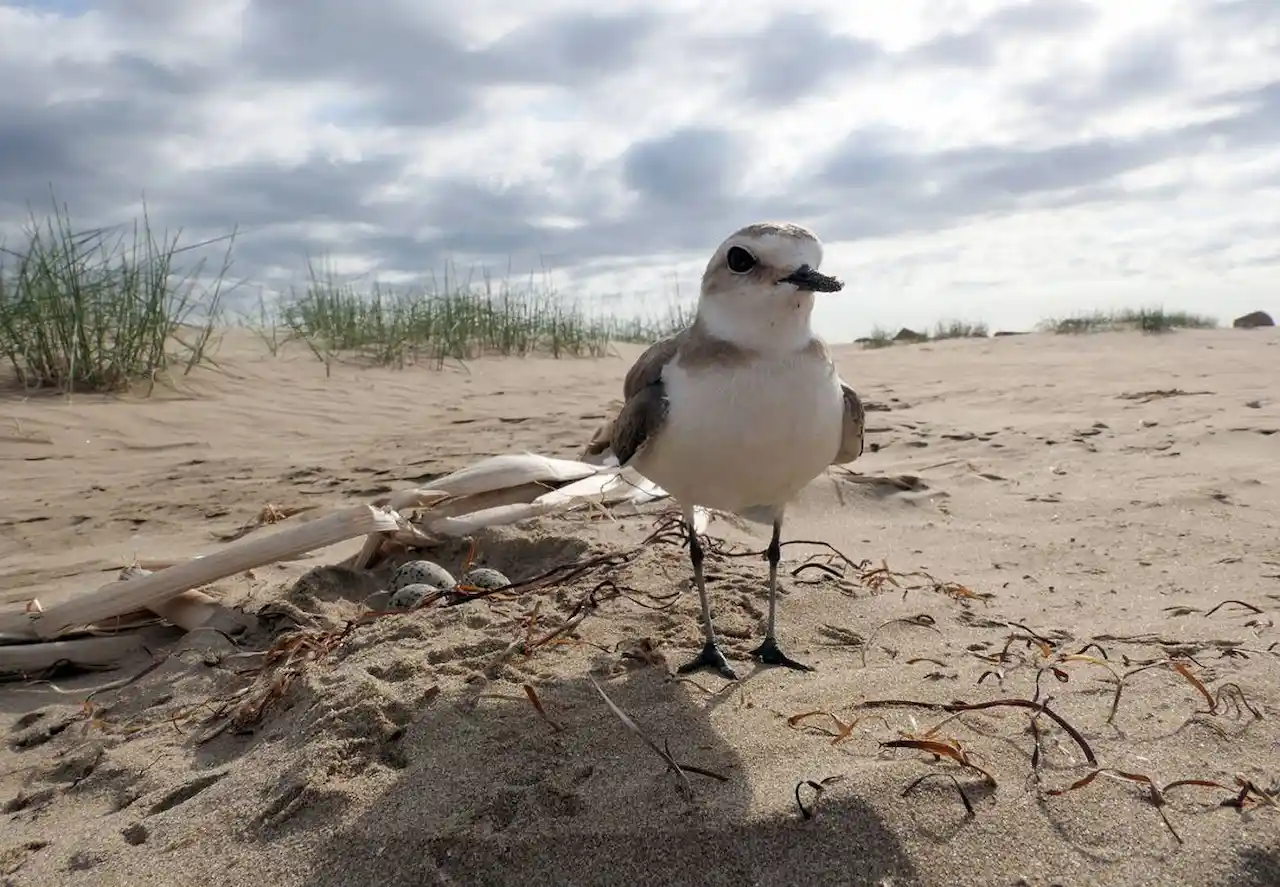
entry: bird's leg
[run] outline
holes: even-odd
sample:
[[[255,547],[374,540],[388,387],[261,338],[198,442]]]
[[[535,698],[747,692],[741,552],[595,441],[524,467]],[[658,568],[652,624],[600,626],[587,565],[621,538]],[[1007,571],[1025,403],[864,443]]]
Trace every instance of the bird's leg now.
[[[751,654],[765,664],[786,666],[795,670],[812,671],[812,667],[791,659],[781,651],[777,643],[775,631],[776,617],[777,575],[781,552],[780,541],[782,518],[780,516],[774,519],[771,540],[766,552],[769,565],[769,602],[767,628],[763,642],[760,646],[751,651]]]
[[[685,674],[704,668],[714,669],[723,677],[730,680],[736,680],[737,676],[717,644],[703,572],[704,553],[694,527],[693,515],[691,511],[684,517],[688,530],[690,553],[695,582],[699,593],[702,612],[702,622],[704,634],[704,645],[699,655],[694,659],[678,668],[678,673]]]

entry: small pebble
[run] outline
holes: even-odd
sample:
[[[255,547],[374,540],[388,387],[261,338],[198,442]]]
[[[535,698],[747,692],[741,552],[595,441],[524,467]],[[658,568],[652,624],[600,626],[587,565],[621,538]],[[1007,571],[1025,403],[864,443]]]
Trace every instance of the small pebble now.
[[[428,596],[438,593],[440,589],[435,586],[423,583],[411,583],[398,589],[389,597],[388,604],[389,609],[412,609]]]
[[[125,841],[130,845],[137,846],[146,842],[149,836],[149,830],[144,824],[137,822],[124,828],[121,833]]]
[[[414,584],[428,584],[440,589],[453,589],[456,585],[454,577],[445,569],[436,563],[425,560],[408,561],[395,570],[390,579],[389,589],[393,594],[406,586]]]
[[[484,590],[492,590],[505,587],[511,584],[509,580],[503,573],[495,569],[484,567],[479,567],[468,571],[464,576],[461,584],[472,586]]]

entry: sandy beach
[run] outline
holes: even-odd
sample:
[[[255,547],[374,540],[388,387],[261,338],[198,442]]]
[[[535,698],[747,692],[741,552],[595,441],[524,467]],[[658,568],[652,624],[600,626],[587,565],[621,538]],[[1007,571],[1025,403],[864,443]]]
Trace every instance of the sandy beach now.
[[[456,573],[468,556],[519,581],[577,561],[588,568],[538,590],[383,616],[349,627],[389,576],[330,567],[360,549],[360,539],[223,581],[205,590],[256,620],[243,637],[151,626],[145,651],[116,670],[0,683],[0,884],[9,885],[609,885],[1234,885],[1280,885],[1280,696],[1280,335],[1273,329],[1017,336],[871,348],[834,346],[841,374],[868,403],[868,453],[811,484],[788,514],[779,632],[788,652],[817,667],[809,675],[749,663],[767,607],[762,535],[715,519],[708,568],[717,625],[743,680],[671,674],[701,643],[687,554],[668,534],[650,542],[664,509],[614,518],[586,509],[489,530],[425,554]],[[177,560],[208,552],[265,508],[308,509],[283,524],[419,484],[492,455],[525,451],[575,459],[617,399],[636,345],[606,359],[492,358],[440,369],[325,368],[299,347],[272,357],[252,335],[228,332],[217,363],[147,397],[0,395],[0,608],[92,590],[134,560]],[[210,736],[206,721],[283,633],[301,627],[331,633],[333,644],[263,708],[255,722]],[[612,712],[600,690],[683,768],[676,773]],[[91,690],[160,661],[145,677],[86,699]]]

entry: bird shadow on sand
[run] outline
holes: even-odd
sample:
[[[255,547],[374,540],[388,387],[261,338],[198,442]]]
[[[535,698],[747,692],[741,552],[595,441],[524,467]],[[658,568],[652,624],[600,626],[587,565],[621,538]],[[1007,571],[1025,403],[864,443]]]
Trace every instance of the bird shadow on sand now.
[[[518,686],[506,685],[502,692],[436,700],[404,732],[397,755],[398,779],[356,819],[333,835],[311,862],[310,886],[327,887],[356,883],[482,885],[545,883],[561,885],[672,884],[846,884],[913,883],[916,879],[906,854],[881,818],[852,791],[822,800],[820,814],[806,821],[794,804],[773,805],[770,813],[751,815],[753,796],[744,761],[710,725],[707,711],[655,667],[640,667],[600,682],[608,696],[683,767],[701,768],[723,776],[723,780],[687,771],[693,794],[681,791],[680,778],[612,713],[588,678],[570,680],[543,691],[547,719],[540,718]],[[309,817],[304,810],[286,829],[303,826]]]
[[[1280,883],[1280,842],[1267,849],[1258,847],[1245,849],[1238,857],[1238,866],[1229,879],[1224,879],[1224,883],[1228,882],[1236,887],[1272,887]]]

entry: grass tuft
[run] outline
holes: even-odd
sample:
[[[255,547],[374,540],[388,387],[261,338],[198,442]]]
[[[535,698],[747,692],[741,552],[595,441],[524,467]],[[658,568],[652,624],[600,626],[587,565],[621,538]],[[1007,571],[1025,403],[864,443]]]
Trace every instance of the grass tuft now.
[[[1075,334],[1114,331],[1139,331],[1149,333],[1163,333],[1177,329],[1218,329],[1218,321],[1213,317],[1182,311],[1167,311],[1160,307],[1079,313],[1069,317],[1046,319],[1037,324],[1037,331],[1061,334]],[[901,343],[917,343],[962,338],[986,338],[990,334],[986,323],[960,320],[943,320],[936,324],[932,332],[914,337],[900,332],[895,335],[880,327],[874,328],[869,337],[858,340],[865,348],[878,348]]]
[[[868,336],[857,340],[864,348],[882,348],[900,344],[917,344],[948,339],[969,338],[986,338],[990,335],[987,323],[951,319],[938,321],[932,333],[923,333],[904,328],[895,333],[879,326],[874,327]]]
[[[861,342],[867,348],[882,348],[892,346],[895,342],[893,333],[879,326],[875,326],[868,337]]]
[[[1040,322],[1037,326],[1038,330],[1060,334],[1077,334],[1113,331],[1140,331],[1150,333],[1163,333],[1178,329],[1213,329],[1220,326],[1215,318],[1183,311],[1167,311],[1160,307],[1151,307],[1136,309],[1123,309],[1116,311],[1097,311],[1059,319],[1051,318]]]
[[[334,361],[354,358],[377,365],[400,368],[423,362],[440,365],[449,360],[467,360],[487,356],[602,357],[613,342],[651,342],[690,323],[691,312],[679,304],[657,318],[622,318],[585,312],[578,304],[560,297],[552,288],[531,283],[523,289],[485,277],[479,286],[446,279],[442,287],[391,287],[375,282],[365,291],[342,279],[331,269],[308,262],[306,285],[283,296],[274,315],[260,301],[258,317],[247,322],[273,350],[280,346],[280,329],[287,329],[287,338],[302,341],[329,369]]]
[[[0,244],[0,361],[7,362],[17,383],[28,391],[116,392],[175,373],[186,374],[211,360],[224,317],[223,303],[234,235],[189,245],[180,243],[180,235],[157,237],[145,212],[130,226],[82,231],[73,226],[68,210],[54,200],[52,215],[40,220],[33,214],[16,249]],[[382,366],[402,367],[425,361],[437,364],[492,355],[572,357],[603,357],[613,342],[652,342],[690,324],[692,309],[676,302],[658,316],[624,317],[588,311],[545,286],[516,287],[485,278],[478,287],[446,279],[444,287],[390,287],[377,283],[362,291],[330,270],[308,262],[306,285],[279,298],[259,294],[254,315],[239,317],[239,324],[257,333],[273,356],[290,341],[301,341],[330,369],[332,361],[355,356]],[[226,241],[223,265],[210,279],[198,254]],[[185,270],[178,263],[190,257]]]
[[[989,328],[985,322],[971,322],[960,320],[942,320],[937,323],[933,332],[930,336],[931,340],[938,340],[962,338],[987,338],[989,334]]]
[[[228,264],[209,282],[203,280],[203,260],[184,272],[177,267],[179,256],[220,241],[181,246],[178,235],[161,239],[154,235],[144,209],[143,218],[122,229],[75,230],[66,207],[55,202],[52,216],[40,223],[32,216],[19,249],[0,248],[0,357],[10,365],[18,383],[28,390],[46,389],[61,392],[119,392],[142,380],[153,383],[163,374],[179,371],[184,375],[211,359]],[[225,238],[229,249],[234,236]]]

